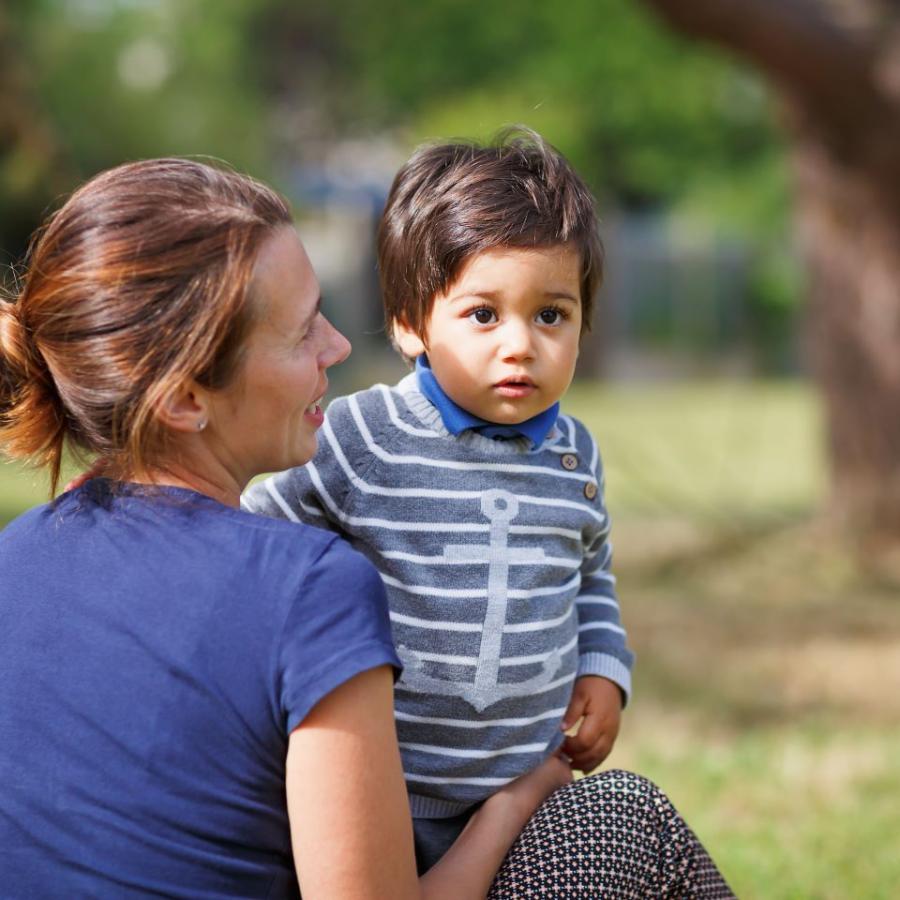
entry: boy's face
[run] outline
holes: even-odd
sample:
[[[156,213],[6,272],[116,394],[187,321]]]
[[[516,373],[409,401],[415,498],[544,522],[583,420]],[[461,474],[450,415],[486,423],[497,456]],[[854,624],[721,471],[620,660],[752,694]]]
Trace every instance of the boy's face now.
[[[445,293],[436,297],[426,325],[425,341],[398,322],[394,334],[403,353],[412,358],[426,351],[432,370],[443,389],[454,402],[476,416],[500,424],[518,424],[549,408],[562,397],[571,382],[577,358],[582,319],[580,295],[580,257],[578,251],[565,244],[541,249],[493,248],[472,256]]]

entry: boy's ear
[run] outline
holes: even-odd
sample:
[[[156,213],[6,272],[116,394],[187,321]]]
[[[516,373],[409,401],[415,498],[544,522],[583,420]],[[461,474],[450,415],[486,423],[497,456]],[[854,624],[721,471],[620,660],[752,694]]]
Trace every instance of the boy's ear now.
[[[394,342],[402,354],[409,359],[415,359],[422,354],[427,352],[427,348],[423,339],[403,320],[395,319],[392,326],[392,336]]]
[[[196,383],[189,381],[166,396],[155,408],[156,417],[169,429],[182,432],[201,432],[209,419],[209,413],[206,392]]]

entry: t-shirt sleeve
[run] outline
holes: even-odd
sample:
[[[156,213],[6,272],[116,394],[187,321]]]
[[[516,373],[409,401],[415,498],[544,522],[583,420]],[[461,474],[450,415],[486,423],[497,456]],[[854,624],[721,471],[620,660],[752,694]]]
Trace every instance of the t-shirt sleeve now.
[[[386,596],[380,576],[368,560],[340,539],[335,539],[310,567],[286,620],[280,648],[280,705],[287,734],[295,729],[322,698],[353,677],[365,671],[384,665],[393,666],[397,678],[402,667],[393,645]]]

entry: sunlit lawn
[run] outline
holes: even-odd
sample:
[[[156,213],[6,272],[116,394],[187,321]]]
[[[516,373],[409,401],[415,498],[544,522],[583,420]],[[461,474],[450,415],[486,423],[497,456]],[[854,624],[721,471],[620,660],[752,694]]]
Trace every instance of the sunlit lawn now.
[[[608,500],[613,516],[622,607],[638,656],[634,702],[609,765],[637,769],[663,785],[709,847],[741,898],[891,898],[898,895],[900,860],[900,590],[862,573],[823,515],[826,478],[819,411],[809,390],[800,384],[749,384],[739,382],[665,387],[579,388],[570,395],[568,408],[586,421],[598,439],[606,465]]]
[[[638,657],[635,697],[609,765],[631,767],[659,781],[690,820],[742,898],[887,898],[896,896],[900,882],[900,605],[897,588],[863,574],[820,514],[825,490],[819,418],[812,394],[801,384],[749,384],[737,382],[673,386],[575,387],[565,407],[586,421],[598,438],[605,463],[623,611]],[[9,466],[0,470],[0,523],[46,495],[46,485]]]

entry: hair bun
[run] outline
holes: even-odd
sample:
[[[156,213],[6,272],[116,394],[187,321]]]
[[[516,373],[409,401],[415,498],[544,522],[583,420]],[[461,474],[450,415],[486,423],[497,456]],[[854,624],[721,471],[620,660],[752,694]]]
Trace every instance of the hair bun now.
[[[15,303],[0,300],[0,409],[7,406],[21,381],[26,377],[29,355],[26,344],[26,337]]]

